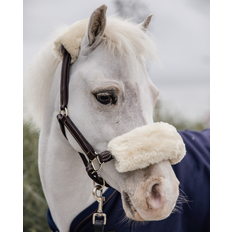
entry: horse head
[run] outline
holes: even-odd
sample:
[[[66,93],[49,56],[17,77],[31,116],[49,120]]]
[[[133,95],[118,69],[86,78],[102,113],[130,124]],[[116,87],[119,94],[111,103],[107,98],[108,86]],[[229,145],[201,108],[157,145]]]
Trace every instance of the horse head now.
[[[106,6],[102,5],[93,12],[89,20],[84,22],[87,26],[79,47],[75,48],[71,47],[70,37],[66,42],[64,38],[58,38],[57,46],[61,40],[71,54],[73,63],[70,70],[69,93],[69,114],[75,124],[98,153],[99,152],[106,150],[110,141],[117,137],[129,132],[138,127],[153,124],[153,113],[158,97],[159,92],[156,86],[152,83],[146,70],[145,59],[148,56],[153,56],[155,48],[151,40],[146,33],[147,28],[151,19],[151,14],[141,24],[137,25],[114,18],[106,19]],[[168,160],[161,160],[157,163],[153,163],[130,170],[119,171],[115,166],[115,159],[103,165],[99,173],[103,179],[114,188],[118,190],[121,194],[124,209],[127,217],[139,221],[161,220],[169,216],[175,206],[179,192],[179,182],[176,177]],[[71,134],[67,132],[67,137],[70,144],[76,151],[81,152],[80,147],[73,138]],[[139,133],[136,135],[138,144],[141,135]],[[140,162],[142,163],[146,153],[140,157]],[[145,144],[141,146],[150,146],[150,144]]]

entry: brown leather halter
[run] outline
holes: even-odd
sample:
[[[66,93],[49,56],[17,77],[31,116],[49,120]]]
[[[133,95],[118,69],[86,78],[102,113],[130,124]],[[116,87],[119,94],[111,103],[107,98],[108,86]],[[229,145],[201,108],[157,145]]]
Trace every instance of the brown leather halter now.
[[[61,72],[60,93],[60,111],[57,117],[58,121],[60,125],[60,128],[65,138],[67,139],[65,129],[66,127],[73,137],[82,149],[84,151],[85,155],[79,152],[80,155],[86,168],[86,170],[90,178],[95,182],[101,185],[106,185],[104,186],[110,187],[97,173],[101,168],[103,164],[113,159],[111,152],[107,150],[102,152],[98,154],[89,143],[81,133],[72,121],[68,115],[68,109],[67,111],[69,92],[69,75],[71,56],[67,51],[62,45],[61,50],[63,57],[62,68]],[[100,168],[95,168],[93,161],[97,160]],[[86,159],[86,155],[87,156],[89,160]]]

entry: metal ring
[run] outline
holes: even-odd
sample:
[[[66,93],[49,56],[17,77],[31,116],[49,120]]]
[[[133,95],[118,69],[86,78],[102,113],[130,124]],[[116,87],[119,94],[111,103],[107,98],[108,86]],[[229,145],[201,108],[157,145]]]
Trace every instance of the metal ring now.
[[[60,110],[59,113],[60,114],[64,113],[63,114],[65,113],[66,116],[68,116],[68,111],[66,107],[65,108],[64,110]]]
[[[68,110],[65,106],[64,110],[60,110],[59,113],[60,114],[62,114],[62,112],[65,112],[66,118],[68,115]]]
[[[105,180],[99,175],[98,175],[102,180],[103,181],[103,185],[97,184],[99,185],[95,185],[96,183],[97,182],[93,181],[93,187],[97,187],[97,188],[101,187],[99,188],[101,189],[96,189],[100,191],[103,190],[104,186],[105,188]],[[98,186],[99,186],[99,187],[98,187]]]

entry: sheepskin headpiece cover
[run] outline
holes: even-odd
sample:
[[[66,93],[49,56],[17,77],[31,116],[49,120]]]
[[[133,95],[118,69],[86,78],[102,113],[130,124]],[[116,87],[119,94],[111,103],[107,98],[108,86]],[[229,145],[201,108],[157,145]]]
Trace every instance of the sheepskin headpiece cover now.
[[[110,141],[108,145],[108,149],[113,155],[115,159],[115,163],[116,169],[120,172],[124,172],[131,171],[144,168],[155,163],[158,163],[164,160],[169,160],[171,164],[176,164],[182,160],[186,153],[185,145],[181,137],[177,131],[175,127],[167,123],[162,122],[158,122],[152,124],[139,127],[127,133],[117,137]]]

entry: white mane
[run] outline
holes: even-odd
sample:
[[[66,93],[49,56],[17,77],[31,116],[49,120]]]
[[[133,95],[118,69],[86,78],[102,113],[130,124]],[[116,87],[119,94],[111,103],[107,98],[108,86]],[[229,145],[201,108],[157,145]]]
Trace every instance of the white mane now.
[[[48,97],[54,75],[58,65],[62,59],[62,55],[60,53],[60,45],[63,44],[72,57],[72,64],[78,56],[81,42],[87,30],[88,19],[74,23],[71,27],[63,26],[53,34],[47,43],[32,61],[28,69],[24,78],[24,118],[27,120],[31,120],[36,128],[40,129],[42,123],[44,110]],[[155,46],[150,37],[135,24],[128,20],[124,20],[114,17],[108,17],[104,37],[104,41],[109,52],[113,54],[117,52],[127,59],[133,61],[133,59],[137,59],[142,57],[151,58],[156,58],[156,51]]]

